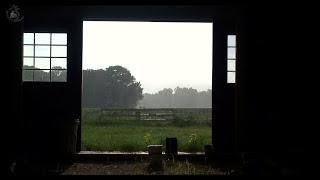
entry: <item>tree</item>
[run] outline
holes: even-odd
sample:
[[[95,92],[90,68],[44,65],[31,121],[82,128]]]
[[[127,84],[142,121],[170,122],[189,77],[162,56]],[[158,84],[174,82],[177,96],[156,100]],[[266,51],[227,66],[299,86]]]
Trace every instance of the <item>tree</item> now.
[[[63,70],[63,68],[59,66],[55,66],[51,68],[54,70],[51,70],[51,81],[56,81],[54,82],[61,81],[66,81],[67,75],[67,71]]]
[[[105,88],[107,98],[106,100],[106,104],[108,108],[132,108],[136,107],[138,101],[142,99],[143,98],[142,94],[142,90],[140,82],[136,82],[135,78],[131,74],[129,70],[121,66],[110,66],[110,67],[106,69],[106,90]]]
[[[158,94],[161,95],[168,96],[172,96],[173,94],[173,90],[170,88],[165,88],[162,90],[158,91]]]
[[[101,108],[106,107],[106,90],[105,92],[106,86],[106,74],[105,70],[101,69],[95,70],[88,69],[90,70],[84,70],[83,73],[83,90],[82,97],[83,107],[90,108]]]
[[[190,87],[191,88],[184,88],[176,87],[175,90],[175,102],[178,104],[175,104],[179,107],[185,108],[189,108],[196,107],[196,99],[198,94],[197,90]]]
[[[170,88],[164,88],[163,90],[157,91],[159,92],[155,94],[156,100],[157,103],[158,101],[158,108],[164,107],[168,107],[168,108],[172,107],[173,90]]]
[[[84,74],[84,82],[87,89],[85,92],[98,97],[94,100],[101,99],[100,102],[96,103],[97,107],[112,108],[134,108],[137,104],[138,100],[143,98],[142,94],[142,90],[140,82],[136,82],[135,78],[131,74],[129,70],[121,66],[111,66],[103,70],[98,70],[95,74],[91,73],[96,71],[92,71],[88,73]],[[91,77],[85,77],[85,75],[91,75]],[[83,99],[91,98],[89,97]],[[86,94],[83,95],[86,96]]]
[[[22,67],[25,69],[33,69],[31,70],[23,71],[23,79],[29,81],[27,80],[34,81],[42,81],[46,82],[50,80],[50,74],[49,70],[42,70],[33,66],[29,66],[25,65]],[[66,77],[66,71],[61,68],[63,67],[57,66],[53,66],[51,72],[51,81],[57,82],[58,81],[65,81]]]

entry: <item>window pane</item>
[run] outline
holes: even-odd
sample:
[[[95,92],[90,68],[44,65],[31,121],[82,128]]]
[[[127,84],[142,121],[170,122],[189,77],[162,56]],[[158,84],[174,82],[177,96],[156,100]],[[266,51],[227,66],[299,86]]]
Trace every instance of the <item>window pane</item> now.
[[[24,45],[23,54],[25,56],[34,56],[34,53],[33,55],[34,52],[34,48],[33,50],[34,46],[30,45]]]
[[[65,33],[53,33],[52,36],[52,42],[51,44],[66,45],[67,45],[67,34]]]
[[[51,70],[51,81],[58,82],[66,82],[67,80],[67,71],[65,70]]]
[[[54,57],[67,57],[67,46],[52,46],[51,49],[52,47],[52,52],[51,56]]]
[[[236,48],[228,48],[228,59],[236,59]]]
[[[50,46],[35,46],[35,56],[48,57],[50,57]]]
[[[67,59],[65,58],[52,58],[51,61],[51,69],[67,69]]]
[[[49,46],[50,42],[50,33],[35,33],[35,44],[48,44]]]
[[[228,46],[236,46],[236,35],[228,35]]]
[[[34,34],[32,33],[24,33],[24,44],[33,44],[34,42]]]
[[[23,70],[23,81],[32,81],[33,79],[33,70]]]
[[[50,58],[35,58],[35,68],[42,69],[50,69]]]
[[[50,74],[49,70],[35,70],[34,73],[34,81],[44,81],[49,82],[50,80]]]
[[[236,71],[236,61],[234,60],[228,60],[228,69],[226,70],[231,71]]]
[[[236,76],[235,78],[236,74],[235,72],[228,72],[227,77],[227,82],[230,83],[235,83],[235,82]]]
[[[34,58],[24,58],[23,63],[23,68],[28,69],[33,69],[34,68],[33,59]]]

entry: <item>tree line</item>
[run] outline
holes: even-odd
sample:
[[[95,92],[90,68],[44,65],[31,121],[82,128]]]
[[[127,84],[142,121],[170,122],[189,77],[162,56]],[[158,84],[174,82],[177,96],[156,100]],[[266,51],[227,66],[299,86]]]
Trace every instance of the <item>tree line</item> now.
[[[199,93],[196,89],[183,87],[184,88],[176,87],[174,90],[170,88],[164,88],[164,89],[153,94],[147,93],[143,94],[143,99],[139,101],[138,106],[138,108],[211,108],[212,106],[212,91],[213,90],[209,89],[206,91],[199,91]]]
[[[51,72],[50,74],[49,70],[42,70],[33,66],[29,66],[25,65],[22,67],[29,70],[24,70],[23,73],[23,79],[26,81],[41,81],[46,82],[50,80],[50,77],[51,79],[51,81],[59,82],[63,81],[62,82],[66,80],[67,75],[67,71],[61,67],[59,66],[54,66],[51,68]],[[51,77],[50,76],[51,74]]]
[[[83,88],[82,99],[83,107],[88,108],[212,108],[212,93],[211,89],[204,91],[198,91],[192,88],[184,88],[176,87],[175,89],[165,88],[154,94],[146,93],[143,94],[143,89],[140,82],[136,81],[135,77],[131,74],[129,70],[121,66],[111,66],[103,70],[104,69],[94,70],[83,70]]]
[[[147,93],[143,93],[143,89],[140,82],[136,81],[135,77],[131,74],[129,70],[121,66],[111,66],[105,69],[91,70],[93,69],[83,70],[82,106],[86,108],[212,108],[212,93],[211,89],[204,91],[197,91],[196,89],[183,87],[184,88],[176,87],[175,89],[165,88],[153,94]],[[30,66],[24,66],[25,69],[38,69],[34,71],[24,71],[24,79],[33,79],[33,77],[38,77],[35,79],[42,81],[46,81],[50,78],[50,73]],[[61,71],[62,67],[54,67],[55,70],[51,70],[51,80],[62,81],[66,78],[66,71]]]

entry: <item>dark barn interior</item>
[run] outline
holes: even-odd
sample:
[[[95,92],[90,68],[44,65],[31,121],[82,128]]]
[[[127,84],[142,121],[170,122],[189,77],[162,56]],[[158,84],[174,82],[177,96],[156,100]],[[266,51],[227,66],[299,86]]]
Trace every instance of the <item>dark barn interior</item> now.
[[[1,121],[2,148],[1,159],[1,173],[6,175],[25,174],[43,174],[43,171],[34,171],[34,166],[50,168],[51,164],[66,162],[72,162],[72,154],[81,150],[81,127],[77,132],[77,147],[75,152],[69,145],[75,143],[71,137],[74,119],[81,119],[82,53],[82,20],[167,21],[213,21],[213,115],[213,130],[214,162],[228,162],[239,158],[246,167],[246,173],[250,175],[263,175],[266,169],[272,169],[273,175],[300,175],[308,172],[309,159],[314,152],[307,150],[307,143],[310,139],[309,134],[311,126],[307,111],[306,92],[309,78],[303,73],[307,56],[303,50],[305,46],[303,37],[308,19],[301,15],[302,7],[298,8],[291,4],[284,5],[273,3],[258,3],[222,1],[188,1],[184,3],[176,1],[138,1],[134,2],[96,1],[50,1],[45,3],[33,1],[1,1],[2,55],[3,68]],[[47,32],[68,32],[68,71],[66,83],[22,82],[23,32]],[[228,34],[237,34],[237,69],[236,84],[227,84],[226,38]],[[18,4],[24,19],[17,22],[10,21],[6,13],[12,4]]]

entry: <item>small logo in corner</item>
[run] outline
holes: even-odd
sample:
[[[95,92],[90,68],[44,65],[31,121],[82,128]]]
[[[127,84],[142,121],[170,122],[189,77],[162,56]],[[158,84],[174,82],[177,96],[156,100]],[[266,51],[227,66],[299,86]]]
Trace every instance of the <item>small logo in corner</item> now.
[[[21,22],[19,21],[23,20],[24,17],[22,16],[20,12],[20,8],[16,5],[12,5],[6,12],[7,19],[12,22]]]

